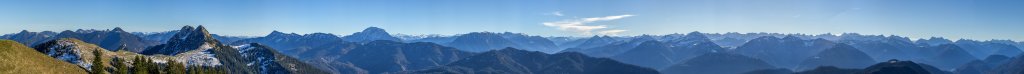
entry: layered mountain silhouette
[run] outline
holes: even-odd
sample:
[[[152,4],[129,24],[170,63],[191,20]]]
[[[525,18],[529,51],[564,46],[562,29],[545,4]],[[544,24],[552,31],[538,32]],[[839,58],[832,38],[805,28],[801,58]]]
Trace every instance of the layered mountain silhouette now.
[[[927,50],[938,51],[938,53],[930,56],[931,57],[925,57],[924,60],[921,60],[921,63],[929,64],[933,65],[938,68],[944,70],[952,70],[962,65],[974,60],[979,60],[968,53],[968,52],[956,45],[950,44],[944,44],[938,46],[925,48],[924,50]]]
[[[30,32],[26,30],[25,30],[20,31],[20,32],[12,34],[8,34],[1,36],[0,37],[0,38],[4,39],[13,40],[23,44],[25,44],[25,46],[30,46],[49,40],[53,37],[57,35],[57,32],[50,31],[34,32]]]
[[[463,34],[458,36],[452,41],[445,45],[453,47],[463,50],[473,52],[483,52],[491,50],[495,50],[508,47],[521,48],[530,50],[535,51],[540,51],[548,53],[553,53],[559,51],[553,42],[542,37],[536,36],[528,36],[523,34],[513,33],[503,33],[481,32],[472,32],[474,33]]]
[[[315,49],[322,49],[322,51],[310,51],[306,53],[302,53],[301,57],[307,57],[307,62],[311,62],[313,64],[322,64],[317,66],[319,67],[336,71],[336,73],[368,73],[373,74],[393,72],[410,71],[430,68],[447,64],[463,58],[471,56],[473,53],[463,51],[450,47],[446,47],[438,44],[422,42],[410,43],[404,43],[387,40],[378,40],[363,44],[346,43],[332,43]]]
[[[871,58],[871,57],[857,49],[853,47],[846,44],[837,44],[831,48],[825,50],[821,52],[814,56],[812,56],[803,61],[795,70],[802,71],[823,66],[829,66],[839,68],[862,68],[867,67],[877,62]]]
[[[608,36],[596,36],[596,35],[594,36],[586,39],[580,40],[583,42],[576,44],[568,44],[564,46],[572,46],[573,48],[584,49],[592,48],[597,47],[604,45],[610,44],[618,41],[613,38]]]
[[[75,31],[67,30],[58,33],[54,33],[49,31],[39,32],[33,32],[23,31],[19,33],[11,35],[6,39],[10,39],[25,43],[32,44],[28,46],[31,46],[42,43],[48,41],[55,40],[63,38],[73,38],[78,39],[82,41],[94,44],[103,48],[112,51],[118,51],[115,49],[124,48],[128,51],[135,52],[140,52],[144,50],[147,46],[151,46],[159,44],[159,42],[147,40],[125,31],[121,28],[117,27],[111,30],[84,30],[80,29]]]
[[[912,61],[904,61],[894,60],[895,59],[885,62],[879,63],[866,68],[859,72],[857,73],[872,74],[951,74],[948,72],[946,72],[932,66],[926,64],[922,64],[916,63]]]
[[[901,59],[913,59],[916,57],[927,57],[927,55],[919,55],[916,53],[910,53],[912,52],[916,52],[921,49],[909,40],[909,38],[897,36],[868,35],[862,35],[854,33],[849,33],[847,34],[843,34],[840,39],[835,42],[840,43],[845,43],[857,48],[866,53],[870,56],[876,60]]]
[[[977,58],[985,58],[986,56],[993,55],[1018,55],[1023,52],[1020,49],[1013,45],[1005,44],[1001,43],[985,42],[981,42],[979,41],[962,39],[955,42],[954,44],[962,48],[973,56]]]
[[[1024,55],[1019,55],[1009,60],[1003,64],[996,67],[994,69],[984,73],[1001,74],[1020,74],[1024,73]]]
[[[735,52],[748,56],[761,59],[775,66],[787,68],[796,68],[801,62],[805,60],[809,57],[812,57],[820,52],[829,48],[836,45],[835,43],[824,39],[804,40],[795,36],[787,36],[783,38],[778,38],[770,36],[765,36],[750,41],[735,49],[734,53]],[[862,53],[857,50],[859,52],[847,52],[839,51],[836,53]],[[843,47],[846,48],[856,48],[850,47]],[[817,66],[809,66],[813,68]],[[865,61],[872,61],[870,60],[862,60]]]
[[[500,50],[494,50],[482,53],[469,57],[463,59],[437,68],[411,72],[414,73],[432,73],[455,74],[472,74],[501,73],[524,74],[553,74],[557,73],[574,74],[656,74],[657,70],[622,63],[606,58],[594,58],[578,53],[572,52],[568,52],[553,54],[547,54],[542,52],[521,50],[513,48],[505,48]]]
[[[688,61],[682,63],[676,64],[664,69],[661,69],[660,72],[666,74],[737,74],[752,71],[766,69],[774,69],[777,68],[765,62],[758,59],[745,56],[739,54],[723,53],[709,53],[694,58]]]
[[[912,61],[903,61],[892,59],[885,62],[878,63],[865,68],[841,68],[833,66],[822,66],[812,69],[805,71],[793,72],[789,73],[787,70],[769,69],[759,70],[747,72],[747,74],[953,74],[947,71],[943,71],[929,65],[925,64],[916,63]]]
[[[272,48],[277,49],[276,51],[292,56],[296,56],[301,52],[309,51],[316,47],[330,43],[342,41],[342,38],[332,34],[326,33],[317,33],[307,34],[301,35],[293,33],[285,33],[277,31],[274,31],[269,34],[263,37],[261,37],[239,40],[230,44],[235,45],[239,45],[253,43],[259,43],[263,45],[268,46]]]
[[[914,40],[902,36],[864,35],[849,33],[838,35],[824,34],[818,35],[767,33],[728,33],[724,34],[692,32],[684,34],[625,36],[557,37],[545,37],[516,33],[474,32],[456,35],[409,35],[397,34],[393,36],[380,28],[371,27],[344,37],[327,33],[296,34],[273,31],[269,35],[256,37],[236,36],[222,36],[208,33],[203,26],[194,27],[186,26],[178,30],[146,33],[140,32],[126,32],[120,28],[105,30],[71,30],[59,32],[48,31],[34,32],[25,31],[0,36],[0,38],[26,43],[5,43],[26,46],[31,46],[44,58],[52,59],[58,62],[47,62],[38,58],[31,61],[43,61],[35,63],[18,60],[30,56],[6,57],[16,59],[3,61],[27,65],[62,63],[79,67],[72,69],[64,69],[59,66],[45,66],[68,71],[75,70],[90,71],[92,54],[83,52],[100,51],[105,53],[103,62],[109,62],[113,58],[130,58],[134,56],[144,56],[158,63],[176,61],[191,66],[199,66],[223,69],[232,74],[314,74],[333,73],[337,74],[448,73],[501,73],[534,74],[569,73],[600,74],[608,73],[623,74],[649,74],[653,73],[684,74],[735,74],[739,73],[760,74],[788,74],[792,73],[807,74],[891,73],[908,74],[922,73],[935,74],[957,73],[962,74],[1020,74],[1021,42],[1006,40],[989,40],[983,41],[963,39],[954,42],[940,37]],[[0,72],[6,73],[21,67],[6,67],[15,65],[0,65]],[[882,59],[907,59],[915,62],[894,60],[878,63]],[[48,71],[52,69],[43,69],[32,67],[24,67],[28,70]],[[27,71],[19,69],[14,73],[23,73]],[[112,66],[108,63],[99,65]],[[1,56],[16,56],[5,54]]]
[[[369,27],[360,32],[352,33],[354,34],[342,37],[343,39],[347,41],[360,42],[368,42],[378,40],[387,40],[401,42],[402,40],[398,38],[392,36],[387,32],[383,29],[375,27]]]

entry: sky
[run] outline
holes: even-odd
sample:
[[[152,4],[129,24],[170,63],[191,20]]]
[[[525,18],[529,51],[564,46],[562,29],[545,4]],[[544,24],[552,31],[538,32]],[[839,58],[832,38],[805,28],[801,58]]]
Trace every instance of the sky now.
[[[18,32],[22,30],[35,31],[55,31],[81,29],[110,29],[121,26],[125,31],[144,32],[156,32],[174,30],[186,25],[204,25],[213,34],[240,36],[263,36],[275,30],[283,32],[292,32],[301,34],[319,32],[347,35],[369,27],[380,27],[392,33],[409,34],[433,34],[450,35],[474,32],[514,32],[544,36],[569,36],[586,37],[594,35],[609,35],[624,36],[648,34],[657,35],[698,31],[706,33],[750,32],[789,33],[820,34],[827,33],[856,33],[876,35],[898,35],[914,38],[943,37],[953,39],[965,38],[982,40],[1001,39],[1024,40],[1024,0],[0,0],[0,33],[6,34]]]

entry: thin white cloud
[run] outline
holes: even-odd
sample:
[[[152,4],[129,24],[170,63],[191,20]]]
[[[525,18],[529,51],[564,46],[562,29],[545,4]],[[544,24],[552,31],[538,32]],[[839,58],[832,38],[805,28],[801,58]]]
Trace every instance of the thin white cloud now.
[[[602,17],[596,17],[577,19],[569,19],[560,21],[550,22],[543,22],[542,24],[546,26],[553,27],[554,27],[560,30],[571,31],[580,33],[585,35],[589,35],[594,30],[609,28],[605,25],[588,25],[586,24],[591,23],[599,21],[608,21],[620,19],[633,16],[635,15],[625,14],[623,15],[608,16]]]
[[[619,30],[615,29],[617,30],[606,30],[598,32],[599,34],[606,35],[610,35],[614,36],[617,35],[622,32],[629,31],[627,30]]]
[[[552,15],[559,16],[565,16],[560,12],[562,11],[556,11],[552,13]]]

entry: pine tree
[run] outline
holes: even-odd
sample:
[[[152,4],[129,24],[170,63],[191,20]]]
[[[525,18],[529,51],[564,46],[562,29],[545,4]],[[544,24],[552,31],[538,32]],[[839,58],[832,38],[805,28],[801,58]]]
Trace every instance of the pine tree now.
[[[134,73],[132,74],[149,74],[149,69],[147,65],[145,64],[149,62],[145,60],[146,58],[142,56],[136,56],[134,60],[133,61],[133,66],[132,70]]]
[[[112,62],[115,67],[116,69],[117,67],[117,69],[114,74],[129,74],[128,68],[126,64],[127,63],[126,59],[120,58],[116,58],[114,62]]]
[[[91,71],[90,74],[105,74],[105,69],[104,71],[105,66],[103,66],[102,58],[102,54],[103,54],[101,51],[97,49],[92,52],[94,56],[94,59],[92,61]]]
[[[184,74],[186,73],[186,69],[183,64],[180,63],[172,60],[167,63],[167,74]]]

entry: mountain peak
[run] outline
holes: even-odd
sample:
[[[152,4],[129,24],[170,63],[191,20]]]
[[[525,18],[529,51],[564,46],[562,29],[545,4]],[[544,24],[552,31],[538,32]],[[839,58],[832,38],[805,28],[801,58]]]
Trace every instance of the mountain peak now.
[[[367,42],[377,40],[383,40],[402,41],[396,37],[391,36],[390,34],[383,29],[376,27],[370,27],[365,29],[361,32],[358,32],[354,33],[351,35],[343,37],[346,41],[361,42]]]
[[[119,27],[116,27],[111,31],[116,32],[124,32],[124,30],[123,29]]]
[[[178,31],[192,31],[194,28],[191,26],[187,25],[183,27]]]
[[[29,33],[29,31],[25,30],[23,30],[18,33]]]
[[[159,54],[174,55],[183,52],[199,49],[210,49],[207,47],[212,47],[212,46],[220,44],[217,40],[213,38],[211,34],[209,34],[203,26],[201,26],[194,28],[190,26],[185,26],[178,32],[168,40],[166,44],[155,46],[142,52],[145,54]]]
[[[386,33],[386,31],[384,29],[376,27],[369,27],[365,29],[361,32],[382,32]]]
[[[286,36],[290,34],[286,33],[285,33],[275,30],[273,31],[265,37],[271,37]]]
[[[781,39],[788,40],[803,40],[798,37],[791,35],[787,35]]]
[[[692,32],[691,32],[687,34],[686,35],[684,38],[689,39],[707,39],[707,36],[700,32],[696,31]]]

